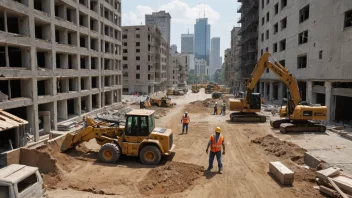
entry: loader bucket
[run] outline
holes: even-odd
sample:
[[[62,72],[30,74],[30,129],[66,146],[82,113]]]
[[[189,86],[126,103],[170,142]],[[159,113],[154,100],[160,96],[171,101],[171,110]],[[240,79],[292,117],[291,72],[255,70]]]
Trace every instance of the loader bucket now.
[[[67,133],[61,145],[61,152],[64,152],[68,150],[73,147],[72,141],[74,136],[72,134],[68,133]]]

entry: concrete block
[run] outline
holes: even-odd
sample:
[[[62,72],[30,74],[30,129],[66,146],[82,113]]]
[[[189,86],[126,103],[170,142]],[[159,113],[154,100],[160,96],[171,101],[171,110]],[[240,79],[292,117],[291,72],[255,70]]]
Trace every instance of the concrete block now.
[[[310,167],[313,168],[317,168],[317,167],[322,161],[315,157],[311,154],[307,152],[304,155],[304,163]]]
[[[294,181],[294,172],[289,169],[284,165],[280,162],[279,161],[277,162],[270,162],[269,165],[269,172],[276,178],[280,181],[281,184],[286,185],[292,185],[292,184]]]
[[[15,149],[1,153],[0,156],[0,168],[3,167],[7,166],[11,164],[19,164],[20,162],[20,148],[16,149]]]
[[[334,177],[339,175],[340,174],[339,170],[338,170],[334,168],[330,167],[330,168],[322,170],[316,172],[318,178],[319,178],[325,181],[328,181],[328,177]]]

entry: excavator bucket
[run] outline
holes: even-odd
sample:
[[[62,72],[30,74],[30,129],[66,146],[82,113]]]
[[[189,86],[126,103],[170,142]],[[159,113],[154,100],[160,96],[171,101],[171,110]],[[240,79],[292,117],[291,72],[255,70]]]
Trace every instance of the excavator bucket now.
[[[64,152],[68,150],[73,147],[72,142],[74,136],[72,134],[68,133],[67,133],[61,145],[61,149],[60,147],[61,152]]]

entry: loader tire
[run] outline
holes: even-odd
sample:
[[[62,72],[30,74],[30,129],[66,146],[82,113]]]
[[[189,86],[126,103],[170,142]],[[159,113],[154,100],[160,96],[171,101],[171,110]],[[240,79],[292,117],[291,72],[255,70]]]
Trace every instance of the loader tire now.
[[[143,147],[140,152],[139,154],[141,162],[144,164],[149,165],[155,165],[159,164],[159,163],[161,159],[161,153],[158,147],[157,147],[153,145],[148,145],[144,147]]]
[[[112,143],[105,143],[100,149],[98,154],[99,158],[99,160],[105,163],[114,163],[119,159],[121,155],[121,151],[119,147],[116,144]]]

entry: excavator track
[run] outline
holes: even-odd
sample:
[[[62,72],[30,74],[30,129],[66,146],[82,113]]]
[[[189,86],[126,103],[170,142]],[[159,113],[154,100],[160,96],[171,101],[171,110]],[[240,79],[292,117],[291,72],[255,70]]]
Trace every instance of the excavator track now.
[[[248,113],[234,112],[236,113],[231,113],[230,117],[231,121],[236,122],[266,122],[266,116],[262,115],[259,115],[255,113]]]
[[[296,132],[294,133],[301,132],[322,132],[322,133],[326,131],[326,127],[323,125],[311,122],[312,121],[292,121],[289,119],[280,119],[278,120],[274,120],[270,121],[270,125],[274,128],[276,129],[280,129],[280,132],[283,133]]]

